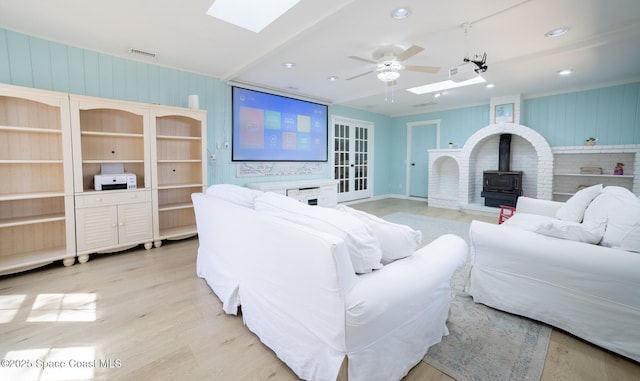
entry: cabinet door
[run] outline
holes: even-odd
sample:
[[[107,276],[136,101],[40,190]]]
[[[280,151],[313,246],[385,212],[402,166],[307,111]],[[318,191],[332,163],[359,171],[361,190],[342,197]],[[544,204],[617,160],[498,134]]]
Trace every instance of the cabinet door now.
[[[118,244],[118,218],[117,207],[113,206],[100,207],[81,209],[76,210],[77,245],[78,251],[90,250],[105,247],[114,246]]]
[[[118,239],[120,244],[135,243],[143,241],[150,241],[153,239],[152,228],[152,207],[151,203],[139,203],[135,204],[126,204],[118,206],[118,221],[119,235]]]

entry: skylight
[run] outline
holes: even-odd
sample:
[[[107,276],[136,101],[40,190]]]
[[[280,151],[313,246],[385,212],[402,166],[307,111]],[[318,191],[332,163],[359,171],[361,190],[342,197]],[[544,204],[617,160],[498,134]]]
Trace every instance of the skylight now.
[[[272,0],[268,1],[260,0],[216,0],[206,13],[211,16],[248,30],[258,33],[297,4],[300,0]]]
[[[449,80],[416,87],[407,89],[407,91],[411,92],[418,95],[450,89],[460,87],[481,83],[486,82],[486,80],[480,76],[478,76],[469,80],[461,82],[456,82]]]

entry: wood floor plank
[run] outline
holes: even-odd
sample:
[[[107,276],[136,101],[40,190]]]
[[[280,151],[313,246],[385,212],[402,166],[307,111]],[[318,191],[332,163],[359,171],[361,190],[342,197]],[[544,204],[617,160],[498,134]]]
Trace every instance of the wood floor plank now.
[[[61,354],[67,361],[72,356],[91,356],[97,360],[120,360],[120,367],[97,367],[90,369],[91,378],[97,380],[270,380],[297,381],[295,374],[242,323],[242,316],[224,315],[221,303],[205,282],[196,276],[197,238],[163,244],[149,251],[140,248],[112,255],[93,255],[89,262],[68,267],[58,264],[20,274],[0,277],[0,357],[34,356],[37,351]],[[640,380],[640,364],[614,354],[554,329],[542,380]],[[475,218],[495,223],[497,217],[476,216],[453,210],[430,208],[424,202],[398,199],[385,199],[351,206],[381,216],[397,212],[404,212],[468,222]],[[408,373],[406,381],[422,380],[453,381],[449,377],[422,361]],[[34,304],[51,294],[63,294],[71,301],[94,297],[96,302],[45,304],[50,310],[34,312]],[[64,321],[64,316],[93,316],[89,321]],[[49,317],[50,321],[33,321],[35,316]]]

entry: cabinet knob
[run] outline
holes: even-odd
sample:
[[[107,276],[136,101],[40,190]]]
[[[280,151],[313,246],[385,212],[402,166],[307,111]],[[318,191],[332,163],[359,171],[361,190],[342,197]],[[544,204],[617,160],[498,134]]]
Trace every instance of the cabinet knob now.
[[[130,197],[131,198],[133,199],[137,198],[137,194],[131,194]]]
[[[118,224],[120,225],[118,226],[124,226],[124,223],[122,222]]]
[[[96,196],[95,201],[99,202],[103,200],[102,199],[101,197],[97,197]]]
[[[116,225],[115,223],[111,225],[114,229],[115,228],[117,227],[117,223]]]

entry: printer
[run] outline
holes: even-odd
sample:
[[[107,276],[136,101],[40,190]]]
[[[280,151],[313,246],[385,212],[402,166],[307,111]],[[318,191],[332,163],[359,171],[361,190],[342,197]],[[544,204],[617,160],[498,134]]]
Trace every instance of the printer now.
[[[124,164],[113,164],[101,164],[101,173],[94,175],[94,186],[95,190],[107,190],[130,189],[137,189],[137,181],[136,174],[132,173],[124,173]]]

